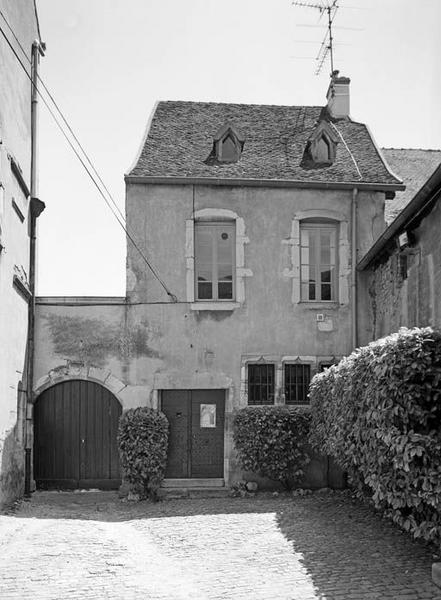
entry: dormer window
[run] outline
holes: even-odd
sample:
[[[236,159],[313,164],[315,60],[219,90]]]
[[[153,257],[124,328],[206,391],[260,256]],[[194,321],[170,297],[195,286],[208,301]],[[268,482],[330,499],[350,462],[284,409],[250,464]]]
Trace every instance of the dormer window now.
[[[313,157],[316,162],[323,163],[327,162],[330,163],[333,161],[333,153],[331,143],[324,132],[316,143],[314,152]]]
[[[337,135],[329,123],[325,121],[321,121],[318,125],[308,141],[302,163],[303,168],[317,168],[330,165],[334,162],[336,155],[337,144],[339,140]]]
[[[232,124],[226,124],[218,130],[213,139],[213,148],[211,153],[205,162],[208,164],[229,164],[237,162],[240,158],[244,145],[244,137]]]

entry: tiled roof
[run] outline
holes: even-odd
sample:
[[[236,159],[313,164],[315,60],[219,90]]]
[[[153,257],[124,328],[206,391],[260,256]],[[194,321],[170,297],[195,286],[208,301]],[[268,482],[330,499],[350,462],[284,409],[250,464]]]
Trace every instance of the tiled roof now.
[[[325,112],[323,107],[256,105],[169,101],[158,103],[152,119],[148,133],[136,164],[127,176],[138,177],[158,177],[272,180],[292,180],[304,182],[337,183],[380,183],[394,186],[401,183],[390,173],[380,156],[366,126],[348,119],[342,119],[333,122],[339,140],[335,162],[331,165],[318,168],[304,168],[301,164],[307,142]],[[242,154],[237,163],[208,165],[205,161],[213,149],[213,139],[216,133],[225,123],[229,123],[243,133],[245,140]]]
[[[412,199],[418,191],[441,163],[441,150],[411,149],[406,149],[384,148],[382,151],[391,169],[397,176],[401,178],[406,186],[406,191],[397,191],[394,200],[386,200],[385,215],[386,222],[390,224],[395,218]]]

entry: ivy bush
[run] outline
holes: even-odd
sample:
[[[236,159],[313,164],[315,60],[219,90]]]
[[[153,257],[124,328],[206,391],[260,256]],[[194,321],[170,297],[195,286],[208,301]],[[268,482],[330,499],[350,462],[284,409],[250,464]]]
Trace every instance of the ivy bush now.
[[[308,408],[291,408],[284,406],[256,406],[242,409],[236,412],[233,425],[233,436],[239,462],[243,469],[279,482],[287,489],[291,489],[304,477],[304,469],[310,460],[308,450],[308,439],[310,416]]]
[[[368,493],[376,506],[395,522],[414,536],[437,542],[441,540],[441,332],[428,328],[403,329],[399,332],[360,348],[339,363],[313,378],[310,388],[311,412],[311,425],[310,442],[319,452],[333,456],[343,469],[347,470],[351,481],[361,494]]]
[[[164,414],[150,408],[140,407],[135,409],[130,409],[123,413],[120,418],[118,434],[118,440],[120,459],[124,480],[130,483],[135,492],[139,493],[141,497],[157,498],[157,491],[164,477],[167,456],[169,423]]]

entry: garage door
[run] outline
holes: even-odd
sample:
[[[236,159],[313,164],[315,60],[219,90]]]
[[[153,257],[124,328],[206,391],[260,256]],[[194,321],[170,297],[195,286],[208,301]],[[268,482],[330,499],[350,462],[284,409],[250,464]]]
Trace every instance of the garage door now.
[[[92,382],[75,380],[58,384],[44,391],[38,398],[34,407],[34,476],[38,488],[47,489],[53,488],[62,489],[89,488],[114,489],[120,485],[120,473],[117,443],[117,432],[121,406],[117,399],[105,387]]]

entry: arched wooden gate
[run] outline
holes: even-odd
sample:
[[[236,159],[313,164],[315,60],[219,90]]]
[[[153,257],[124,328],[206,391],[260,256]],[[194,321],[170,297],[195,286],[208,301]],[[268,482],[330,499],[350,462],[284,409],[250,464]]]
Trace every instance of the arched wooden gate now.
[[[85,488],[116,489],[120,484],[119,458],[117,444],[117,431],[119,418],[122,411],[120,403],[112,393],[102,386],[94,382],[81,380],[70,380],[55,385],[47,389],[37,398],[34,408],[34,476],[38,489],[66,489]]]

